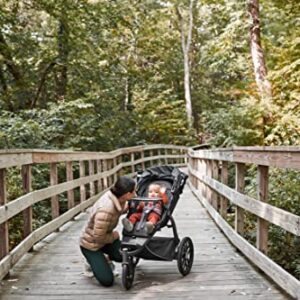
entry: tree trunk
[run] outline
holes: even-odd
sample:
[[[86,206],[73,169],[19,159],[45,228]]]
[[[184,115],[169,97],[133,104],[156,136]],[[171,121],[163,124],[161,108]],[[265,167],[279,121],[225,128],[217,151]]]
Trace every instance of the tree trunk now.
[[[61,19],[59,24],[58,35],[58,66],[57,81],[56,85],[57,85],[56,93],[58,100],[62,100],[65,98],[67,87],[68,78],[67,76],[68,66],[69,44],[69,33],[67,25],[67,21]]]
[[[193,24],[193,0],[190,0],[189,11],[189,22],[188,29],[187,38],[185,38],[184,27],[184,21],[181,13],[178,7],[176,7],[176,10],[180,24],[181,43],[184,61],[184,87],[187,117],[189,128],[192,128],[193,124],[193,115],[191,98],[190,85],[190,70],[189,53],[191,44]]]
[[[41,93],[45,83],[46,79],[47,76],[56,64],[56,62],[54,61],[49,64],[41,75],[41,79],[37,88],[36,96],[33,99],[31,103],[31,109],[36,107],[36,103],[37,104]]]
[[[250,43],[252,59],[254,67],[254,71],[256,83],[261,97],[262,103],[269,106],[270,102],[272,98],[272,90],[271,85],[267,78],[267,70],[265,62],[265,58],[261,44],[260,30],[259,9],[259,0],[249,0],[249,11],[252,19],[252,23],[250,29]]]

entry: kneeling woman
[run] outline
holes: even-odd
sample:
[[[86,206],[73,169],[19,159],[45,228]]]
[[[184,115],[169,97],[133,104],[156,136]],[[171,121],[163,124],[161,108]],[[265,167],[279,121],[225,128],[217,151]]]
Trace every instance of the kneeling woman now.
[[[124,211],[126,202],[135,196],[135,181],[128,177],[123,176],[118,178],[118,179],[112,188],[103,195],[93,206],[88,220],[80,237],[80,248],[87,261],[90,265],[95,278],[104,286],[111,286],[114,282],[114,276],[110,266],[104,254],[108,255],[110,260],[121,262],[122,258],[119,252],[121,241],[120,243],[119,233],[113,229],[118,225],[119,218]]]

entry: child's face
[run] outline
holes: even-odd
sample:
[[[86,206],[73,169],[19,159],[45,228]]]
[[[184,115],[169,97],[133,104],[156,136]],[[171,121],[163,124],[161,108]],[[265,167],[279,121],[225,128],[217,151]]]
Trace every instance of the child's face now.
[[[149,186],[148,197],[153,198],[159,198],[160,194],[160,187],[156,186]]]

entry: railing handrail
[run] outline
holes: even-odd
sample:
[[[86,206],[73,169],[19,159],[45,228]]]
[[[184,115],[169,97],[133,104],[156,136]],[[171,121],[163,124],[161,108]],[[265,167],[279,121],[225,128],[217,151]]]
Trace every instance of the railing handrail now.
[[[189,156],[194,158],[224,161],[239,163],[243,163],[261,165],[273,167],[285,168],[300,169],[300,147],[281,146],[279,147],[236,147],[225,149],[223,148],[207,150],[193,150],[189,149]]]
[[[130,154],[136,152],[148,151],[153,150],[159,150],[167,149],[182,150],[187,151],[188,147],[175,145],[155,144],[151,145],[145,145],[123,148],[122,148],[108,152],[77,151],[65,150],[54,150],[32,149],[20,149],[0,150],[0,169],[5,168],[27,164],[44,163],[50,163],[70,161],[95,160],[100,159],[112,159],[118,156],[126,154]]]

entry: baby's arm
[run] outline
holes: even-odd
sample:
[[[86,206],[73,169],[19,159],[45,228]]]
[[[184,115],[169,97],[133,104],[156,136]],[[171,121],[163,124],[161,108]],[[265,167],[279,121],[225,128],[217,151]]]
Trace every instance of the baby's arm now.
[[[163,201],[163,202],[165,206],[168,202],[168,198],[166,193],[166,189],[165,187],[161,187],[160,190],[160,195]]]

